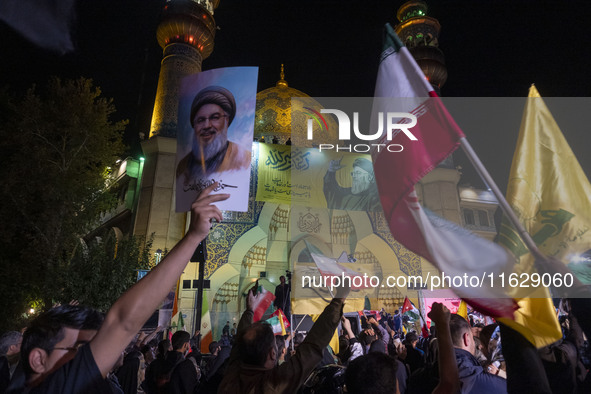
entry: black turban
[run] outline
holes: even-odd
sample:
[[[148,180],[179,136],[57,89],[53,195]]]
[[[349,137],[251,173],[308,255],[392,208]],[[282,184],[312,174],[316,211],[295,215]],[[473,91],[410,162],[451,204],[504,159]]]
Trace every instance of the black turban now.
[[[209,87],[202,89],[195,97],[191,106],[190,121],[191,125],[194,126],[194,119],[197,112],[204,104],[215,104],[221,107],[229,116],[229,121],[228,125],[231,124],[236,112],[236,103],[233,94],[228,90],[219,86],[209,86]]]

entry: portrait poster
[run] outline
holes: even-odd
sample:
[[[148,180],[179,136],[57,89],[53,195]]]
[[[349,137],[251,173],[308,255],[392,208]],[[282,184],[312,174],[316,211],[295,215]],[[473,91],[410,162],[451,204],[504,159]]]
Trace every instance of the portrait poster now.
[[[234,67],[209,70],[185,77],[181,82],[179,93],[176,170],[176,212],[190,211],[191,205],[202,190],[214,182],[219,182],[219,186],[212,194],[225,193],[230,194],[230,198],[215,204],[219,209],[244,212],[248,210],[249,191],[258,68],[254,67]]]
[[[256,200],[310,207],[375,212],[381,210],[378,193],[373,174],[373,167],[370,155],[366,154],[343,152],[320,152],[315,148],[307,148],[259,143],[257,175],[258,180]]]

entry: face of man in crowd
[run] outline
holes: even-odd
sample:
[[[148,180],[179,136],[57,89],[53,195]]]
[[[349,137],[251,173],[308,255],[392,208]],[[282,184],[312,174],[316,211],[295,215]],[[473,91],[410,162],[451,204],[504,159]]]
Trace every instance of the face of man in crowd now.
[[[65,327],[63,329],[64,337],[48,353],[39,348],[33,349],[29,356],[29,362],[35,373],[30,380],[34,380],[41,376],[47,376],[71,360],[75,357],[79,348],[93,339],[98,330],[81,330]]]
[[[228,116],[221,107],[215,104],[204,104],[197,112],[193,120],[194,130],[193,153],[195,157],[208,160],[224,148],[227,142]]]
[[[351,193],[355,195],[366,191],[369,187],[373,178],[371,174],[360,167],[354,166],[351,174],[352,178],[352,182]]]

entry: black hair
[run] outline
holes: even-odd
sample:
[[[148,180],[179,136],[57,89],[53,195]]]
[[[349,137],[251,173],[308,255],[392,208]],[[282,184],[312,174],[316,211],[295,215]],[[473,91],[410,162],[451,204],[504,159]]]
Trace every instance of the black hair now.
[[[160,341],[157,346],[157,358],[160,358],[164,359],[169,350],[170,347],[172,346],[170,340],[166,339]]]
[[[216,348],[221,345],[216,341],[212,341],[208,346],[209,351],[210,353],[214,353]]]
[[[178,331],[173,334],[171,340],[173,351],[175,351],[182,348],[185,343],[189,343],[191,337],[189,333],[185,331]]]
[[[29,354],[35,348],[40,348],[50,354],[56,344],[64,338],[63,328],[68,328],[80,330],[98,330],[102,324],[104,318],[103,314],[91,308],[78,305],[68,305],[59,306],[51,309],[41,314],[30,323],[23,336],[23,341],[21,347],[21,360],[23,363],[23,368],[27,376],[34,373],[29,363]]]
[[[152,346],[151,346],[148,344],[141,346],[140,351],[140,352],[144,355],[150,351],[152,350]]]
[[[258,366],[263,366],[267,360],[267,356],[275,344],[275,340],[273,331],[271,325],[265,322],[256,322],[239,334],[236,343],[241,361],[246,364]]]
[[[345,373],[345,381],[348,393],[353,394],[365,394],[396,393],[396,373],[398,365],[395,359],[383,353],[375,352],[362,356],[358,357],[349,363]]]
[[[488,349],[488,348],[492,335],[496,329],[497,325],[498,324],[492,324],[485,326],[481,331],[479,337],[481,340],[484,348]]]
[[[366,331],[364,330],[359,334],[358,338],[359,342],[363,345],[369,345],[373,342],[378,339],[377,335],[371,335]]]
[[[406,336],[404,341],[406,345],[411,345],[414,343],[412,342],[418,341],[419,338],[416,332],[409,332]]]

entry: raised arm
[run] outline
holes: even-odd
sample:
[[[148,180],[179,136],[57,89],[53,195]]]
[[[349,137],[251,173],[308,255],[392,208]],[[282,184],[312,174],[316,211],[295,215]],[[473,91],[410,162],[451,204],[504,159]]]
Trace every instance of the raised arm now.
[[[158,265],[141,280],[122,295],[113,305],[106,315],[104,323],[94,339],[90,343],[91,350],[96,363],[104,378],[112,368],[121,352],[133,338],[136,333],[159,305],[173,287],[189,261],[199,243],[208,235],[212,220],[222,221],[221,211],[213,203],[229,198],[228,194],[210,195],[218,183],[214,183],[203,191],[193,204],[191,210],[191,223],[187,233]]]
[[[164,327],[158,326],[155,330],[148,335],[143,338],[140,343],[138,347],[139,347],[143,346],[147,344],[158,334],[164,330]]]
[[[437,329],[437,337],[439,349],[438,354],[438,364],[440,381],[432,393],[435,394],[441,394],[456,393],[460,388],[459,374],[452,340],[449,326],[450,322],[450,312],[442,303],[433,303],[431,312],[428,315],[436,325]]]
[[[379,332],[379,336],[386,346],[386,348],[388,344],[390,339],[390,336],[387,330],[381,325],[378,322],[375,318],[371,317],[367,321],[374,327],[374,331],[375,331]]]

